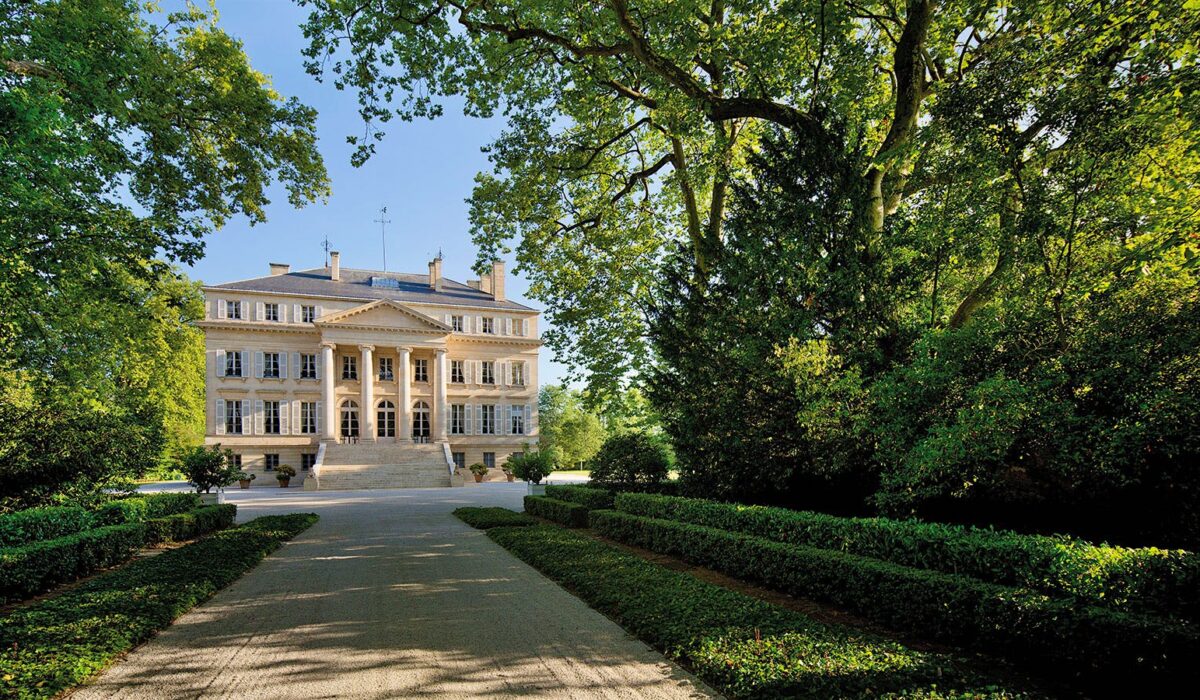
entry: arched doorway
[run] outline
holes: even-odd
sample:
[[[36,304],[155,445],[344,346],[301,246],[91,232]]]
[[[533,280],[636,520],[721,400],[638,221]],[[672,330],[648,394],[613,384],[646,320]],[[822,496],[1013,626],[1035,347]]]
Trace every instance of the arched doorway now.
[[[359,436],[359,406],[354,400],[347,400],[341,405],[340,416],[340,429],[342,439],[357,439]]]
[[[378,403],[377,410],[377,436],[381,438],[396,438],[396,412],[395,405],[389,400],[383,400]]]
[[[414,406],[412,420],[412,434],[414,442],[424,443],[429,441],[430,433],[430,409],[428,404],[424,401],[417,401]]]

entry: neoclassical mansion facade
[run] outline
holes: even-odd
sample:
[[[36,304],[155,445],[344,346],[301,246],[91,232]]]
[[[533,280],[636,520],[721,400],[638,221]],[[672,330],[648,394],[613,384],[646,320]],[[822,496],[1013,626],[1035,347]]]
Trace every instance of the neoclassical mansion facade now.
[[[326,474],[305,487],[333,482],[333,471],[342,470],[338,488],[471,482],[466,466],[479,462],[491,467],[490,478],[503,478],[499,468],[511,455],[528,449],[537,439],[538,312],[505,297],[504,264],[496,262],[482,278],[464,284],[442,277],[440,258],[430,262],[427,276],[341,268],[339,253],[332,253],[327,267],[292,272],[289,265],[271,263],[269,276],[205,287],[206,317],[199,324],[205,333],[207,362],[207,442],[232,449],[243,469],[261,474],[288,463],[303,477]],[[425,482],[413,475],[424,468]]]

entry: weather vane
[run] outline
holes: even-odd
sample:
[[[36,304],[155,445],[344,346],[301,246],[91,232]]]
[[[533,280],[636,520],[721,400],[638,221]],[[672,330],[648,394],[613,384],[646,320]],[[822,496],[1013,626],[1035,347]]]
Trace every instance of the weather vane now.
[[[385,228],[387,224],[392,222],[386,218],[387,211],[386,206],[382,206],[381,209],[380,219],[374,220],[377,223],[381,223],[381,238],[383,251],[382,260],[382,267],[384,272],[387,272],[386,255],[386,239]]]

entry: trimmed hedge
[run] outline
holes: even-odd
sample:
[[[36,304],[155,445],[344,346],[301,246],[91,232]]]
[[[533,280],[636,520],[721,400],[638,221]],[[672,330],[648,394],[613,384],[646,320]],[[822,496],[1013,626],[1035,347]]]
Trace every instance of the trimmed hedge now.
[[[83,508],[70,506],[54,506],[28,509],[0,515],[0,548],[17,547],[39,541],[55,539],[87,530],[94,526],[93,515]]]
[[[189,512],[146,520],[147,544],[184,541],[189,540],[232,525],[236,517],[237,508],[236,504],[217,504],[198,508]]]
[[[588,508],[580,504],[539,495],[526,495],[524,499],[524,508],[527,513],[571,527],[586,527],[588,523]]]
[[[780,508],[732,504],[705,500],[624,492],[615,498],[615,509],[632,514],[684,522],[753,535],[785,543],[838,550],[913,567],[967,575],[989,582],[1026,587],[1056,595],[1070,596],[1092,604],[1132,611],[1153,611],[1194,619],[1200,618],[1200,556],[1186,551],[1096,545],[1068,538],[1031,535],[937,523],[881,518],[851,518]]]
[[[614,497],[611,491],[599,488],[574,485],[547,485],[545,495],[559,500],[581,504],[589,509],[612,509]]]
[[[99,528],[58,538],[0,550],[0,600],[5,602],[23,599],[121,562],[133,556],[145,544],[146,528],[140,522]]]
[[[68,592],[16,609],[0,619],[0,695],[24,699],[53,697],[74,687],[162,629],[179,616],[240,577],[278,547],[317,521],[312,513],[262,517],[243,525],[99,576]]]
[[[522,513],[499,507],[463,507],[455,510],[453,514],[468,525],[477,529],[487,529],[504,526],[528,526],[537,524],[536,520]]]
[[[1196,677],[1195,659],[1200,657],[1200,636],[1193,627],[1147,616],[1122,613],[985,582],[965,576],[915,569],[852,554],[783,543],[697,525],[644,517],[616,511],[592,511],[590,521],[596,531],[615,540],[682,557],[688,561],[793,594],[836,604],[894,628],[951,643],[1002,653],[1061,676],[1065,671],[1098,688],[1109,689],[1124,682],[1142,689]]]
[[[189,512],[201,506],[202,504],[199,494],[189,492],[185,493],[166,493],[131,497],[113,500],[101,506],[96,512],[97,521],[103,525],[107,525],[134,522],[142,522],[146,520]]]
[[[975,675],[949,655],[914,650],[895,642],[849,628],[819,623],[801,614],[657,565],[607,544],[557,526],[540,525],[532,527],[488,529],[487,536],[649,644],[686,665],[702,679],[729,698],[851,698],[855,697],[994,698],[1022,697],[1022,693],[998,685],[996,680]]]

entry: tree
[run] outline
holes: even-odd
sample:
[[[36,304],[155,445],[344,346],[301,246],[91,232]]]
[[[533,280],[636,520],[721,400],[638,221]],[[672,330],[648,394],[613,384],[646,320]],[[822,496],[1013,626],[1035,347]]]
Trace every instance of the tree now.
[[[661,483],[666,480],[672,463],[672,456],[669,449],[662,441],[642,433],[628,432],[610,436],[593,458],[591,465],[591,481],[602,486],[630,486]]]
[[[240,478],[241,470],[233,464],[233,454],[231,450],[224,449],[218,444],[210,447],[196,446],[184,451],[179,459],[179,467],[188,481],[196,488],[198,493],[210,493],[212,488],[224,488]]]
[[[564,467],[577,467],[591,458],[600,447],[604,439],[605,432],[600,419],[585,409],[580,392],[560,385],[549,385],[541,388],[539,395],[539,443],[541,451],[550,455],[555,464]]]

